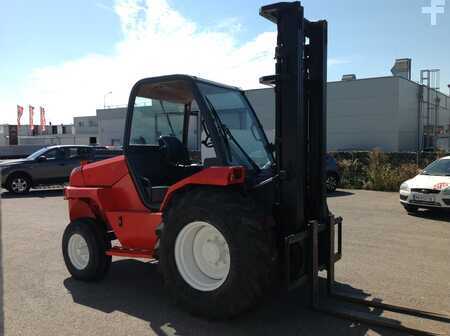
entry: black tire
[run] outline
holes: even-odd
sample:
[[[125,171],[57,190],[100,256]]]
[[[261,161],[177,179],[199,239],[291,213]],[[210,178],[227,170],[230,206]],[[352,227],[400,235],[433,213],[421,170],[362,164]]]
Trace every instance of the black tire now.
[[[160,240],[160,265],[166,287],[177,303],[190,313],[212,319],[230,318],[248,310],[255,306],[265,295],[273,280],[273,269],[275,254],[273,245],[274,241],[272,231],[265,223],[263,213],[252,200],[243,196],[237,192],[211,188],[200,188],[181,195],[173,200],[168,210],[163,213],[164,226],[159,230]],[[230,255],[230,268],[227,278],[218,288],[211,291],[200,291],[190,286],[182,277],[177,267],[174,252],[176,239],[181,230],[188,224],[195,221],[203,221],[214,226],[224,237],[229,247]]]
[[[30,177],[29,176],[22,173],[18,173],[11,175],[7,180],[6,185],[6,189],[10,192],[14,194],[24,194],[28,193],[32,185],[32,181]]]
[[[337,174],[333,172],[328,172],[326,176],[326,189],[328,193],[330,193],[336,191],[338,184],[339,179],[338,178]]]
[[[111,248],[111,243],[107,236],[106,230],[104,230],[101,224],[90,218],[84,218],[82,219],[78,219],[70,223],[66,228],[63,235],[62,244],[62,250],[65,263],[67,268],[72,276],[78,280],[89,281],[97,281],[103,279],[106,275],[110,267],[112,258],[104,253]],[[87,266],[82,269],[76,267],[70,259],[68,249],[69,241],[74,234],[78,234],[83,237],[87,245],[89,254]]]
[[[419,207],[414,205],[408,204],[402,204],[405,209],[408,213],[417,213],[419,208],[417,208]]]

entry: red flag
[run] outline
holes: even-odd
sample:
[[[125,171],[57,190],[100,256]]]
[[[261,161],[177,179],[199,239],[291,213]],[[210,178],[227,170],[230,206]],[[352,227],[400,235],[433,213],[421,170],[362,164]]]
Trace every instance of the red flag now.
[[[34,107],[30,105],[29,106],[29,124],[30,130],[33,130],[34,128]]]
[[[42,131],[45,131],[46,120],[45,117],[45,109],[42,107],[40,107],[40,126]]]
[[[17,125],[20,126],[20,120],[23,114],[24,109],[23,108],[22,106],[17,105]]]

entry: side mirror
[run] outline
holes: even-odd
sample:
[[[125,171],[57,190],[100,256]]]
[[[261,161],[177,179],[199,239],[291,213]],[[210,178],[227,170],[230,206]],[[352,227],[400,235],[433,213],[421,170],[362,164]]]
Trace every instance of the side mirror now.
[[[47,157],[44,155],[42,155],[38,157],[37,161],[39,162],[43,162],[47,160]]]

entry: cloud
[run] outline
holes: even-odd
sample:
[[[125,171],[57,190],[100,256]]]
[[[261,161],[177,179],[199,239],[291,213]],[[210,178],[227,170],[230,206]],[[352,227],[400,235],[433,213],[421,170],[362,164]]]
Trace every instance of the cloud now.
[[[345,59],[329,58],[327,63],[329,67],[330,66],[341,65],[345,64],[349,64],[351,63],[350,61]]]
[[[212,27],[201,26],[188,19],[169,5],[166,0],[117,0],[113,9],[119,18],[123,35],[122,39],[116,44],[114,53],[110,55],[90,54],[78,59],[67,61],[59,65],[40,68],[34,70],[24,86],[20,96],[22,101],[45,106],[48,114],[47,120],[55,123],[72,121],[72,116],[95,115],[95,109],[102,106],[105,98],[107,105],[126,105],[131,86],[140,78],[177,73],[185,73],[246,88],[259,87],[258,78],[263,75],[273,74],[274,62],[273,58],[276,36],[275,32],[263,32],[248,42],[240,43],[237,38],[241,26],[236,18],[226,19]],[[15,109],[15,102],[8,108]],[[112,95],[103,96],[111,90]]]

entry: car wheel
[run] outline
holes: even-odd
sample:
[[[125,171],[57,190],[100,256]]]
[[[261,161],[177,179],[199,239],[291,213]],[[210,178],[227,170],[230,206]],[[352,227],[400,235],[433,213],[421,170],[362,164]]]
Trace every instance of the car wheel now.
[[[332,192],[336,191],[338,184],[338,179],[335,173],[328,173],[326,179],[326,188],[327,192]]]
[[[22,194],[26,193],[30,190],[31,186],[31,179],[27,176],[23,174],[19,174],[11,176],[8,180],[6,187],[9,192],[16,194]]]
[[[403,206],[408,213],[414,213],[418,212],[418,207],[414,205],[407,204],[403,204]]]

